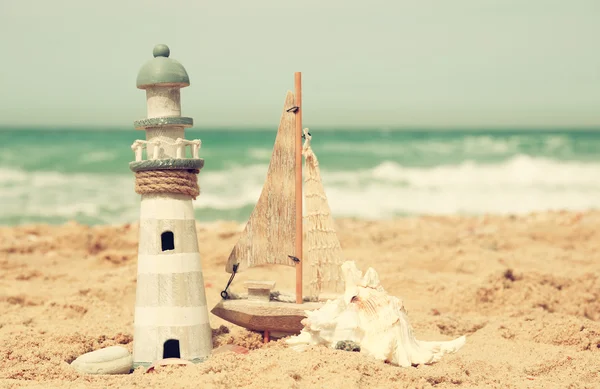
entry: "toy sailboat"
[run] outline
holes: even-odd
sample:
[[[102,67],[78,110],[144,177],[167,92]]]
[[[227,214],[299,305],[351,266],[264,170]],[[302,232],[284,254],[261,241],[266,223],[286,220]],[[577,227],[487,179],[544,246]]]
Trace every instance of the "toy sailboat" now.
[[[262,192],[245,228],[230,255],[225,270],[232,275],[225,289],[221,294],[222,300],[211,310],[216,316],[247,329],[264,332],[265,339],[299,333],[303,326],[300,321],[306,317],[306,312],[321,308],[326,298],[323,292],[329,292],[333,298],[344,290],[344,281],[340,266],[343,262],[342,251],[334,226],[334,222],[321,180],[318,161],[310,145],[311,135],[306,129],[302,131],[301,74],[295,73],[295,93],[287,93],[266,179]],[[227,289],[236,274],[249,268],[275,264],[296,267],[296,296],[286,296],[273,290],[275,281],[248,281],[244,284],[248,290],[247,295],[228,293]],[[308,296],[303,297],[303,266],[307,266]],[[305,160],[304,194],[303,189],[302,156]],[[303,216],[303,198],[307,209]]]

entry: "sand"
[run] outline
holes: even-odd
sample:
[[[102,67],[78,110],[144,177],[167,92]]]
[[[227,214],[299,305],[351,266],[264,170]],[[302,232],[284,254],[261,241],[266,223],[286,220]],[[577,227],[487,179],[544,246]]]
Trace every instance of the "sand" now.
[[[337,220],[339,235],[347,259],[355,261],[360,269],[376,268],[387,291],[403,299],[418,339],[444,340],[467,334],[467,344],[458,352],[433,365],[401,368],[367,359],[360,354],[315,347],[301,354],[289,349],[280,341],[263,346],[260,336],[226,323],[211,314],[215,345],[234,343],[252,349],[248,354],[221,353],[202,364],[182,367],[168,366],[148,375],[141,370],[123,376],[86,376],[76,373],[68,364],[83,353],[116,344],[132,349],[133,315],[135,297],[137,225],[88,227],[83,225],[0,227],[0,388],[138,388],[161,387],[198,388],[358,388],[600,388],[600,212],[549,212],[518,216],[444,217],[427,216],[386,221]],[[237,238],[240,225],[226,222],[197,226],[210,308],[215,304],[230,275],[224,272],[224,263]],[[249,277],[276,280],[278,288],[292,288],[294,269],[277,267],[242,273],[233,283],[234,290],[242,291],[242,281]]]

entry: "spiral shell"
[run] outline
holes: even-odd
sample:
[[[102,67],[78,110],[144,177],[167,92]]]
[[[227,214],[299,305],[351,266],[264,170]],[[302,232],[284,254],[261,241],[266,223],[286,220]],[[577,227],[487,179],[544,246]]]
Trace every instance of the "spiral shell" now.
[[[420,341],[416,339],[401,300],[387,294],[381,285],[377,272],[370,267],[364,275],[351,260],[341,265],[345,280],[345,294],[334,300],[330,300],[320,309],[306,312],[308,316],[301,323],[305,326],[299,335],[288,338],[286,341],[293,349],[301,351],[308,345],[323,345],[333,348],[340,342],[353,342],[360,346],[360,352],[368,356],[388,363],[405,367],[413,365],[428,364],[439,361],[443,355],[458,351],[466,342],[465,335],[450,341]]]

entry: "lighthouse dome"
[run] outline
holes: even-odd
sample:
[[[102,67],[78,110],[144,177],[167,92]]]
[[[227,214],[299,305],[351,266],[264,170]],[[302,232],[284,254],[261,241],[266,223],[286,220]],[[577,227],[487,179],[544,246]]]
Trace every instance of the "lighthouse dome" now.
[[[189,77],[183,65],[177,61],[169,57],[170,53],[169,47],[163,44],[159,44],[154,47],[153,54],[154,58],[145,63],[138,72],[136,83],[138,89],[146,89],[152,86],[176,86],[185,87],[190,85]]]

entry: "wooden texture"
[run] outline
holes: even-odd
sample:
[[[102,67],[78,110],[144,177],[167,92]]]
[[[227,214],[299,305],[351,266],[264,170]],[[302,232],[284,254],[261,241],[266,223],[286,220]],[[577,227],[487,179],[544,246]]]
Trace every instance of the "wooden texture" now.
[[[265,183],[262,192],[245,228],[230,255],[226,267],[226,271],[232,273],[234,264],[239,264],[237,271],[243,271],[249,267],[270,264],[278,264],[292,266],[297,266],[287,255],[295,255],[295,239],[297,229],[295,171],[296,160],[295,145],[295,135],[296,113],[287,111],[294,107],[294,95],[289,91],[286,96],[284,107]]]
[[[188,196],[181,194],[171,194],[168,198],[163,195],[157,194],[144,195],[144,200],[141,204],[140,217],[152,220],[160,219],[183,220],[188,220],[192,223],[195,223],[195,218],[193,205]]]
[[[234,324],[251,330],[260,331],[282,332],[286,333],[295,334],[299,333],[304,326],[300,323],[306,316],[305,310],[315,310],[320,308],[325,304],[321,302],[306,302],[302,304],[287,303],[274,301],[265,302],[259,301],[253,301],[245,299],[232,299],[228,300],[222,300],[210,311],[217,316]]]
[[[244,282],[244,286],[249,290],[254,289],[265,289],[271,291],[275,286],[275,281],[257,281],[251,280],[253,281],[248,281]]]
[[[189,360],[203,360],[210,355],[212,345],[206,298],[193,209],[189,196],[166,195],[142,195],[139,234],[138,264],[134,321],[134,334],[133,357],[134,365],[147,365],[156,360],[162,358],[164,342],[169,339],[179,339],[181,358]],[[161,234],[165,231],[172,231],[174,238],[174,249],[163,251],[161,245]],[[163,208],[157,211],[156,206]]]
[[[212,348],[211,333],[200,258],[192,204],[189,196],[152,195],[147,197],[142,195],[139,234],[138,263],[136,294],[136,303],[134,317],[134,336],[133,355],[134,365],[147,365],[162,357],[164,342],[169,339],[179,339],[181,358],[191,360],[203,360],[209,356]],[[174,236],[174,249],[162,251],[160,235],[165,231],[172,231]],[[161,211],[154,209],[156,205],[164,207]]]
[[[299,260],[296,265],[296,304],[303,304],[303,261],[302,263],[303,255],[303,211],[302,204],[303,200],[302,195],[302,99],[301,76],[301,72],[295,72],[295,101],[298,108],[296,112],[295,133],[295,176],[296,198],[296,222],[295,255]]]
[[[189,162],[181,151],[181,145],[189,143],[185,138],[185,129],[193,124],[192,118],[181,118],[181,104],[179,88],[189,85],[189,78],[183,66],[176,61],[168,58],[169,50],[165,45],[158,45],[154,50],[155,59],[148,62],[138,73],[137,88],[146,89],[147,118],[136,122],[136,126],[146,130],[147,156],[152,156],[153,161],[144,161],[151,166],[136,171],[136,191],[142,195],[139,231],[138,266],[134,320],[133,365],[146,366],[162,358],[166,340],[178,340],[180,357],[195,363],[209,358],[212,348],[212,333],[209,320],[192,200],[198,194],[197,169],[172,169],[201,162]],[[139,153],[136,158],[138,164],[145,164],[141,160]],[[163,242],[162,235],[168,232],[167,237]]]
[[[248,299],[253,300],[270,301],[270,296],[271,291],[275,286],[275,281],[248,281],[243,284],[248,289]]]
[[[322,182],[318,160],[311,147],[311,136],[306,128],[304,132],[306,138],[303,149],[303,153],[305,160],[305,181],[304,194],[306,211],[304,216],[305,222],[305,228],[306,250],[304,260],[305,266],[309,267],[309,296],[314,299],[319,297],[320,293],[324,290],[335,293],[341,293],[344,289],[344,280],[341,268],[343,261],[343,252],[335,228],[335,224]]]
[[[157,86],[152,88],[148,88],[146,91],[148,118],[169,117],[181,117],[180,91],[179,87],[163,87]]]

